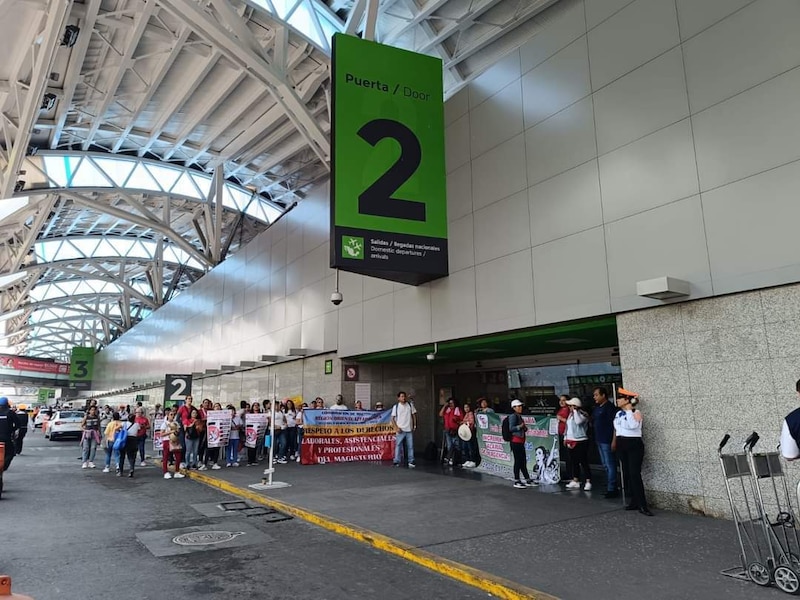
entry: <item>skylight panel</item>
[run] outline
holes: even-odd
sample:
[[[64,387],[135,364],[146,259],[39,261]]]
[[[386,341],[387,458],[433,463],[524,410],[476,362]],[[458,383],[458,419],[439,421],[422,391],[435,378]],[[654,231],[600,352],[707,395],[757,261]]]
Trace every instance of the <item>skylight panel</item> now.
[[[68,182],[67,170],[68,166],[67,157],[63,156],[44,156],[43,161],[44,169],[49,179],[58,187],[66,187]]]
[[[204,199],[208,197],[211,187],[211,177],[202,174],[196,173],[191,173],[191,176],[200,191],[201,194]]]
[[[288,23],[311,39],[320,46],[325,46],[324,42],[320,34],[320,31],[316,24],[316,18],[305,3],[300,3],[288,19]]]
[[[136,161],[131,160],[103,158],[94,158],[93,160],[114,183],[117,187],[124,187],[125,183],[136,165]]]
[[[162,191],[158,184],[147,169],[145,167],[143,163],[139,163],[134,170],[127,182],[126,187],[139,189],[143,189],[155,191]]]
[[[79,164],[74,174],[70,183],[70,187],[113,187],[112,183],[88,158],[84,158]]]
[[[179,169],[152,164],[148,164],[147,168],[163,190],[169,190],[173,187],[183,171]]]
[[[201,197],[200,193],[188,173],[184,172],[170,191],[173,194],[185,196],[193,198],[200,199]]]

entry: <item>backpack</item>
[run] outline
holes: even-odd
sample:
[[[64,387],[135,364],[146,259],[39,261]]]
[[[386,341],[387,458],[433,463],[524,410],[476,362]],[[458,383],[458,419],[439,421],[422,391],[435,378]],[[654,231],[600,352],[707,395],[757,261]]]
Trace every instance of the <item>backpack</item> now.
[[[501,430],[502,432],[502,439],[507,442],[510,442],[512,438],[509,421],[510,417],[505,417],[502,422]]]
[[[113,449],[115,450],[119,450],[125,447],[127,440],[127,428],[123,427],[118,429],[114,436]]]

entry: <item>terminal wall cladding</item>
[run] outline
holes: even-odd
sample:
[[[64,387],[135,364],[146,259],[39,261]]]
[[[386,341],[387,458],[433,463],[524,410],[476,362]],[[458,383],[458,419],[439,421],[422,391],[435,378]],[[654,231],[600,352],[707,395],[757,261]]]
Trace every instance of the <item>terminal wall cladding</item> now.
[[[702,11],[690,1],[636,0],[615,13],[612,4],[563,0],[550,8],[546,28],[494,65],[445,103],[450,261],[449,277],[416,287],[341,273],[342,304],[336,308],[328,301],[335,279],[328,265],[328,183],[321,183],[294,209],[246,247],[98,354],[97,382],[108,388],[161,379],[166,372],[195,372],[300,347],[315,351],[336,351],[343,356],[656,306],[661,302],[636,296],[636,282],[666,275],[691,282],[691,300],[797,282],[800,278],[797,240],[800,115],[796,109],[800,86],[800,2],[718,2]]]

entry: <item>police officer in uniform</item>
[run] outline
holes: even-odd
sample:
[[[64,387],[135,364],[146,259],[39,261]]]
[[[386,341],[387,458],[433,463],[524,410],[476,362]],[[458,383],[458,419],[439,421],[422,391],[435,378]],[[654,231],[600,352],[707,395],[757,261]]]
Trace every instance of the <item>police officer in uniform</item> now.
[[[4,471],[7,471],[15,454],[14,438],[18,428],[18,423],[16,414],[10,410],[9,402],[6,397],[0,397],[0,442],[5,443],[5,452]]]
[[[17,419],[18,429],[15,445],[16,454],[21,456],[22,452],[24,439],[28,430],[29,420],[29,416],[26,410],[18,407],[15,414]]]

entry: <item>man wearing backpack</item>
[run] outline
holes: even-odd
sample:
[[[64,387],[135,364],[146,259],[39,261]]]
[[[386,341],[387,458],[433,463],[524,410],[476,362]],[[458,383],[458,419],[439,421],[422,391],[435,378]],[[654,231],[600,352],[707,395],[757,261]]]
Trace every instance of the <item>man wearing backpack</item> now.
[[[529,474],[526,464],[525,438],[527,427],[522,417],[523,404],[520,400],[516,399],[511,404],[513,412],[507,419],[508,429],[511,435],[510,443],[513,459],[514,488],[519,489],[524,489],[531,485],[535,485]],[[524,481],[520,478],[520,474],[524,477]]]

